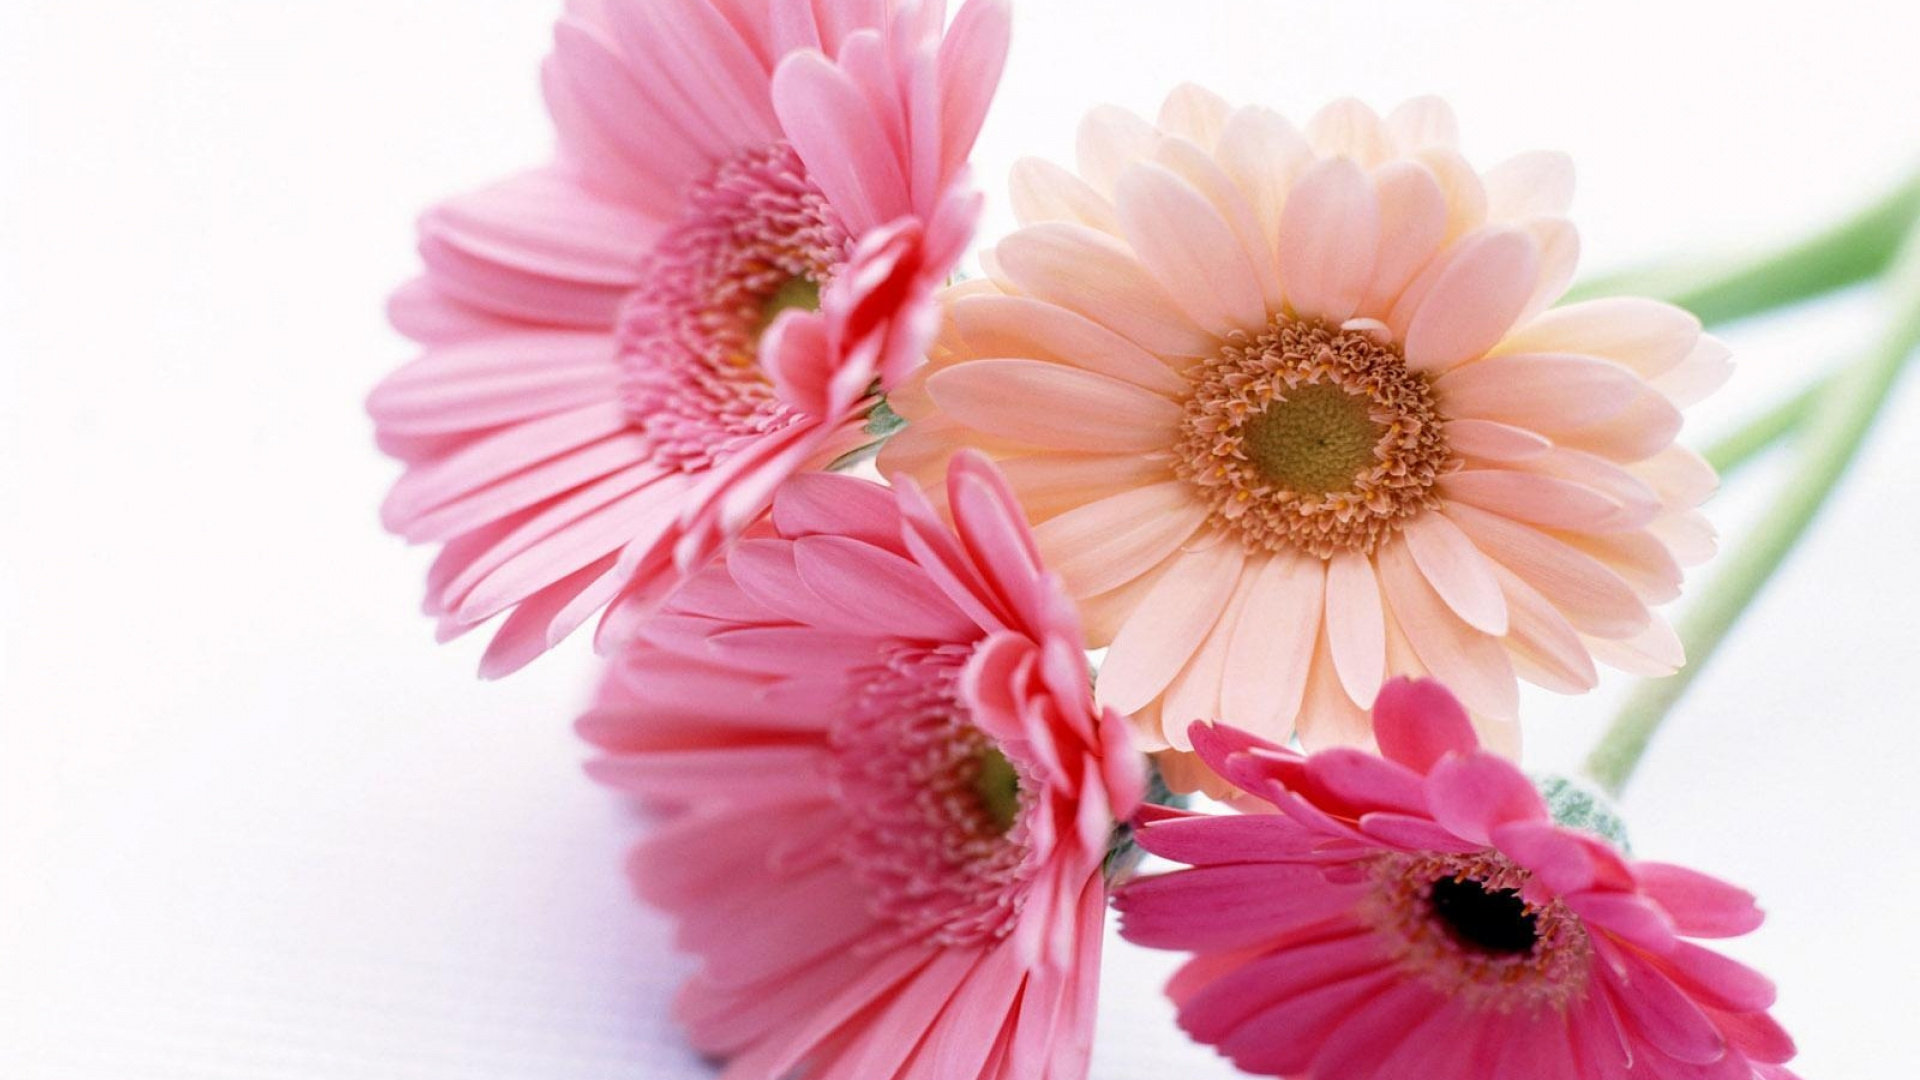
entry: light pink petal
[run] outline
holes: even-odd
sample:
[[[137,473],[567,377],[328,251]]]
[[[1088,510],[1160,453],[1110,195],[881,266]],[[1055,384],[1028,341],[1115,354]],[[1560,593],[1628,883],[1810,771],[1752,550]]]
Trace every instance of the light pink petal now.
[[[1046,359],[1126,381],[1171,397],[1185,394],[1189,388],[1187,380],[1161,359],[1113,331],[1072,311],[1033,299],[997,294],[962,296],[949,301],[948,315],[973,356]]]
[[[1589,486],[1535,472],[1502,468],[1465,470],[1442,477],[1437,489],[1444,499],[1546,528],[1580,530],[1605,530],[1617,527],[1629,510],[1622,502]]]
[[[901,519],[894,499],[886,487],[845,476],[818,473],[798,475],[788,480],[777,493],[772,508],[774,524],[784,538],[797,538],[815,534],[847,536],[899,554],[903,552],[900,539]]]
[[[856,236],[912,211],[908,179],[886,133],[885,123],[847,73],[819,54],[799,52],[783,60],[773,79],[773,102],[785,134],[805,164],[809,175]]]
[[[1245,556],[1242,545],[1223,541],[1203,550],[1182,554],[1154,586],[1122,628],[1106,656],[1097,685],[1097,696],[1102,705],[1123,713],[1135,712],[1157,697],[1191,657],[1220,616],[1237,583]],[[1178,742],[1184,741],[1185,732],[1167,733]]]
[[[1646,384],[1631,370],[1607,360],[1574,354],[1509,354],[1463,365],[1447,372],[1433,383],[1436,397],[1449,417],[1489,420],[1554,435],[1602,423],[1621,413],[1646,391]]]
[[[652,211],[663,220],[671,216],[684,185],[709,173],[726,151],[707,131],[689,130],[673,108],[663,108],[657,98],[660,89],[637,79],[606,32],[565,17],[555,27],[553,52],[542,69],[542,85],[547,106],[559,132],[562,157],[586,183]]]
[[[1259,271],[1248,260],[1236,233],[1207,199],[1171,171],[1151,163],[1137,163],[1123,172],[1116,184],[1117,207],[1124,235],[1155,279],[1197,325],[1221,334],[1234,329],[1252,331],[1265,327],[1268,317]]]
[[[1478,458],[1490,463],[1512,463],[1536,459],[1552,449],[1553,442],[1538,433],[1496,421],[1467,418],[1449,420],[1446,425],[1446,435],[1449,446],[1456,452],[1468,458]]]
[[[933,373],[926,386],[936,403],[952,417],[986,433],[1034,446],[1081,452],[1130,453],[1157,451],[1174,442],[1182,411],[1175,402],[1126,382],[1048,362],[1019,359],[986,359],[957,364]]]
[[[1511,721],[1518,716],[1517,686],[1510,660],[1498,639],[1466,626],[1454,615],[1424,578],[1405,543],[1388,542],[1375,553],[1384,597],[1423,665],[1452,689],[1472,711]]]
[[[1432,147],[1455,147],[1458,142],[1457,121],[1452,109],[1443,99],[1433,96],[1422,96],[1410,99],[1397,107],[1386,118],[1387,129],[1399,152],[1407,156]]]
[[[1077,171],[1095,190],[1108,197],[1112,196],[1117,179],[1126,166],[1134,161],[1149,159],[1161,135],[1148,123],[1132,113],[1114,106],[1098,106],[1084,117],[1077,131]]]
[[[1578,231],[1570,221],[1557,217],[1538,217],[1525,220],[1522,226],[1533,238],[1540,255],[1539,270],[1534,289],[1516,319],[1516,323],[1524,325],[1564,297],[1577,274],[1581,243]]]
[[[1253,945],[1352,908],[1365,890],[1356,885],[1337,885],[1327,880],[1323,869],[1315,864],[1294,865],[1262,862],[1199,868],[1143,878],[1131,884],[1115,898],[1126,940],[1145,947],[1191,951],[1213,951]]]
[[[1445,686],[1431,679],[1396,678],[1383,685],[1373,706],[1374,733],[1382,755],[1425,775],[1448,754],[1466,754],[1478,749],[1479,742],[1465,709]]]
[[[942,109],[940,123],[942,145],[941,174],[949,177],[961,172],[973,148],[1002,75],[1008,51],[1011,31],[1010,5],[1004,0],[968,0],[957,12],[941,44],[938,61]]]
[[[1278,259],[1289,305],[1297,315],[1338,324],[1353,316],[1371,283],[1381,236],[1381,210],[1371,180],[1359,165],[1346,158],[1330,158],[1315,163],[1300,176],[1287,199],[1279,226]]]
[[[1204,522],[1209,511],[1184,480],[1169,480],[1111,496],[1046,520],[1032,531],[1051,570],[1059,574],[1074,597],[1099,596],[1143,575],[1186,543]]]
[[[1649,380],[1678,366],[1693,350],[1700,336],[1700,321],[1686,311],[1662,302],[1639,298],[1625,297],[1585,301],[1549,310],[1518,329],[1494,350],[1495,355],[1514,353],[1570,353],[1597,356],[1623,365]]]
[[[1730,349],[1716,337],[1702,334],[1695,346],[1682,361],[1653,380],[1652,385],[1676,406],[1685,407],[1698,403],[1720,388],[1732,376],[1734,368]]]
[[[1673,674],[1686,664],[1685,648],[1670,624],[1661,616],[1655,615],[1647,627],[1631,637],[1613,639],[1587,638],[1588,647],[1597,660],[1627,673],[1650,678],[1662,678]]]
[[[1024,226],[1050,222],[1076,223],[1116,235],[1120,233],[1119,221],[1112,203],[1076,175],[1046,160],[1028,157],[1016,161],[1009,179],[1009,198],[1016,220]]]
[[[1441,514],[1427,514],[1408,522],[1401,533],[1417,567],[1446,605],[1470,627],[1497,637],[1508,633],[1508,617],[1505,603],[1488,559],[1466,534]]]
[[[1440,250],[1448,224],[1446,198],[1432,172],[1417,162],[1401,160],[1384,164],[1374,176],[1381,217],[1381,243],[1370,284],[1358,310],[1361,315],[1381,318],[1389,314],[1408,285],[1430,264]]]
[[[1530,151],[1500,162],[1487,171],[1484,176],[1488,200],[1488,216],[1495,221],[1515,221],[1535,217],[1565,217],[1574,195],[1575,173],[1573,161],[1566,154],[1554,151]]]
[[[843,612],[855,626],[863,623],[904,638],[943,642],[972,640],[980,629],[952,607],[923,571],[907,559],[846,536],[809,536],[794,542],[795,567],[801,578],[828,606]],[[865,598],[877,591],[892,601],[878,617]]]
[[[1270,254],[1279,236],[1284,207],[1295,177],[1313,161],[1313,152],[1297,129],[1280,114],[1263,107],[1245,107],[1235,110],[1226,123],[1215,153],[1222,170],[1232,181],[1257,219],[1261,236],[1267,237]]]
[[[1465,506],[1449,506],[1445,512],[1481,549],[1540,593],[1580,631],[1601,636],[1626,636],[1641,631],[1651,618],[1644,603],[1620,576],[1591,556],[1543,532],[1501,516]]]
[[[1539,250],[1532,237],[1524,231],[1490,227],[1458,243],[1441,270],[1419,300],[1406,326],[1405,351],[1409,367],[1422,372],[1441,372],[1485,354],[1507,334],[1533,292],[1539,275]]]
[[[1348,158],[1364,167],[1373,167],[1393,155],[1394,149],[1386,127],[1372,109],[1357,99],[1343,98],[1326,105],[1310,119],[1305,130],[1308,140],[1321,155]]]
[[[1201,194],[1231,229],[1249,266],[1254,268],[1266,312],[1277,312],[1285,307],[1274,246],[1275,233],[1265,225],[1236,182],[1211,155],[1183,139],[1163,139],[1157,148],[1154,161],[1175,174]]]
[[[1325,643],[1340,682],[1353,705],[1364,709],[1372,704],[1386,673],[1385,626],[1380,586],[1372,560],[1359,553],[1342,552],[1326,562]]]
[[[1592,656],[1566,617],[1548,600],[1505,566],[1497,565],[1493,568],[1507,601],[1510,627],[1504,642],[1512,658],[1517,676],[1553,691],[1569,694],[1583,693],[1597,685],[1598,677]]]
[[[1117,238],[1082,226],[1056,223],[1028,227],[1002,240],[995,250],[1001,269],[1021,292],[1080,314],[1123,335],[1150,352],[1166,357],[1207,356],[1217,347],[1216,339],[1193,323],[1140,264],[1129,249]]]
[[[1648,388],[1634,398],[1622,411],[1605,421],[1576,430],[1556,432],[1554,437],[1564,444],[1618,462],[1635,462],[1657,455],[1672,444],[1683,423],[1682,413],[1660,391]]]
[[[1302,702],[1318,630],[1315,621],[1324,604],[1326,573],[1317,560],[1290,553],[1275,553],[1247,571],[1253,583],[1226,655],[1221,688],[1221,719],[1235,726],[1284,741]]]
[[[1191,83],[1185,83],[1175,88],[1165,100],[1157,117],[1157,125],[1162,131],[1179,137],[1205,150],[1211,150],[1218,141],[1232,111],[1231,105],[1217,94]]]

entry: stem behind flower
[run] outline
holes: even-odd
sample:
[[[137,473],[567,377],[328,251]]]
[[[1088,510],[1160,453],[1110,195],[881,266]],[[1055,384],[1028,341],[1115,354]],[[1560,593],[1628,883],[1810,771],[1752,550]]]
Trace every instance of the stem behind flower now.
[[[1912,354],[1920,345],[1920,227],[1910,223],[1898,256],[1883,285],[1890,319],[1877,345],[1823,386],[1815,387],[1777,410],[1770,426],[1791,429],[1793,412],[1804,409],[1799,466],[1740,548],[1736,550],[1680,621],[1679,633],[1688,653],[1688,665],[1674,676],[1640,683],[1586,763],[1589,776],[1617,796],[1631,777],[1658,728],[1806,532],[1856,458]],[[1753,425],[1753,434],[1721,451],[1728,461],[1744,460],[1745,448],[1766,433],[1767,425]]]

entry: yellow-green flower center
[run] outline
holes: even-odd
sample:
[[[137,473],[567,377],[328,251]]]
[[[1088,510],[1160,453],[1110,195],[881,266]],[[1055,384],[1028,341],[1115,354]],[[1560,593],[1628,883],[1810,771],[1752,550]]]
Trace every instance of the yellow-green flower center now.
[[[796,275],[789,278],[762,301],[760,314],[753,328],[753,336],[756,341],[781,315],[790,310],[817,311],[821,304],[821,283],[812,276]]]
[[[994,747],[986,745],[977,754],[972,788],[980,803],[980,807],[997,832],[1003,835],[1011,829],[1018,819],[1022,804],[1020,779],[1017,771],[1004,754]]]
[[[1320,383],[1293,388],[1242,424],[1242,443],[1248,460],[1259,474],[1277,486],[1296,493],[1321,495],[1350,489],[1358,476],[1375,463],[1374,449],[1385,429],[1371,418],[1370,402],[1335,385]]]

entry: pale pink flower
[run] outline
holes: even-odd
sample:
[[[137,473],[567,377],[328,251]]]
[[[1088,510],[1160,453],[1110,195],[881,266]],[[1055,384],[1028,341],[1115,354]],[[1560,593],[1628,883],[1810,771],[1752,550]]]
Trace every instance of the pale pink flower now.
[[[1483,750],[1461,705],[1436,682],[1397,680],[1383,688],[1373,714],[1383,758],[1345,747],[1303,756],[1225,727],[1194,726],[1194,744],[1205,762],[1268,812],[1210,817],[1148,807],[1137,839],[1148,851],[1192,868],[1134,882],[1116,897],[1125,937],[1143,945],[1198,953],[1169,984],[1183,1028],[1248,1072],[1317,1080],[1785,1080],[1794,1044],[1769,1015],[1775,988],[1764,976],[1689,939],[1744,935],[1763,920],[1750,895],[1678,865],[1629,860],[1596,835],[1554,824],[1542,798],[1515,765]]]
[[[1142,795],[1141,761],[1119,716],[1096,709],[1074,608],[1046,571],[1003,481],[982,458],[956,457],[945,489],[955,525],[943,525],[921,494],[831,474],[796,477],[775,498],[771,524],[693,580],[620,656],[581,732],[607,752],[592,774],[663,812],[665,821],[634,851],[630,872],[640,894],[678,919],[678,942],[702,961],[675,1010],[699,1050],[728,1060],[727,1080],[784,1080],[788,1077],[1081,1080],[1087,1070],[1106,896],[1102,865],[1116,821],[1130,814]]]
[[[759,513],[780,481],[858,447],[874,381],[889,386],[919,361],[934,322],[933,295],[964,251],[978,209],[964,167],[1005,58],[1007,18],[1003,0],[972,0],[945,29],[943,0],[573,0],[558,24],[543,83],[559,137],[558,162],[435,207],[420,222],[425,275],[393,297],[393,323],[425,346],[423,355],[385,380],[369,399],[381,446],[408,466],[382,510],[387,526],[412,541],[442,543],[425,602],[448,638],[508,612],[482,664],[484,674],[501,675],[529,662],[604,607],[601,636],[616,640]]]
[[[1039,161],[1022,162],[1013,176],[1013,203],[1024,225],[990,252],[987,280],[952,289],[934,360],[889,400],[911,423],[882,452],[883,467],[931,481],[955,446],[975,446],[999,461],[1022,499],[1044,554],[1080,602],[1093,644],[1112,646],[1099,683],[1100,701],[1137,717],[1148,740],[1184,748],[1189,721],[1216,718],[1282,741],[1295,731],[1310,746],[1367,742],[1366,708],[1386,676],[1431,673],[1454,685],[1493,744],[1513,748],[1518,677],[1570,694],[1595,685],[1595,659],[1645,675],[1667,674],[1684,661],[1676,636],[1650,606],[1678,595],[1682,567],[1712,553],[1712,532],[1695,508],[1716,485],[1711,468],[1674,442],[1681,411],[1727,373],[1727,351],[1687,313],[1654,301],[1615,298],[1549,309],[1573,277],[1578,238],[1565,216],[1572,168],[1561,154],[1527,154],[1478,174],[1455,149],[1454,117],[1438,100],[1414,100],[1383,120],[1353,100],[1328,106],[1302,132],[1266,108],[1237,108],[1190,86],[1170,96],[1156,126],[1115,108],[1096,109],[1080,130],[1080,176]]]

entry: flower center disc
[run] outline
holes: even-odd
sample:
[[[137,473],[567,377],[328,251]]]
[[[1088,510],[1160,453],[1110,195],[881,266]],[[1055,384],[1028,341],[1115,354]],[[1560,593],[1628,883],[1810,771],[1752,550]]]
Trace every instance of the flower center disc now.
[[[1326,558],[1347,551],[1370,553],[1409,519],[1438,505],[1434,485],[1452,463],[1441,417],[1425,377],[1409,369],[1397,347],[1361,332],[1280,316],[1261,335],[1234,334],[1220,352],[1188,372],[1191,386],[1174,455],[1175,473],[1194,485],[1212,508],[1212,519],[1255,550],[1292,550]]]
[[[865,886],[873,913],[893,925],[894,940],[913,938],[944,945],[976,944],[1006,935],[1023,900],[1030,871],[1027,813],[1032,801],[1019,766],[971,721],[958,681],[971,650],[952,647],[932,650],[902,649],[889,656],[859,692],[853,709],[832,727],[832,782],[850,821],[843,834],[844,854]]]
[[[641,264],[641,285],[626,301],[618,329],[625,404],[635,423],[651,438],[654,459],[688,470],[709,467],[735,439],[785,427],[792,417],[757,364],[761,335],[788,309],[818,310],[822,287],[846,260],[852,241],[791,147],[783,143],[734,157],[687,191],[680,219],[658,239]]]
[[[1433,883],[1428,898],[1435,915],[1459,943],[1495,954],[1525,954],[1531,952],[1538,937],[1538,921],[1516,890],[1508,889],[1488,889],[1483,882],[1470,879],[1443,878]]]

